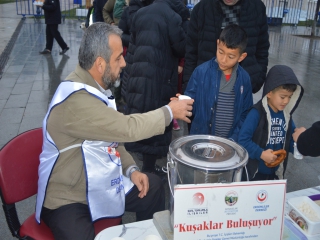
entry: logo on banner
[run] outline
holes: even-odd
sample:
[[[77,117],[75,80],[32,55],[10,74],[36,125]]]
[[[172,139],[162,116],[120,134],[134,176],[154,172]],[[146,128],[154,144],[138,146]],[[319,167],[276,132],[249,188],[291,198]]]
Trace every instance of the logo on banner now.
[[[196,192],[192,197],[193,206],[195,206],[196,207],[187,209],[187,216],[194,217],[201,217],[207,215],[208,215],[208,208],[206,207],[201,207],[201,205],[203,205],[205,198],[203,194],[199,192]]]
[[[236,204],[238,200],[238,196],[237,192],[233,191],[228,192],[225,196],[225,202],[228,206],[232,206]]]
[[[258,192],[256,198],[259,203],[263,203],[267,200],[268,196],[268,195],[267,191],[263,190],[262,190]]]
[[[268,210],[269,206],[270,205],[266,204],[268,197],[268,192],[265,190],[260,190],[256,195],[256,201],[260,204],[252,207],[254,208],[255,212],[264,212]]]
[[[202,205],[204,201],[204,196],[203,194],[198,192],[199,193],[195,193],[193,196],[193,204],[196,205]]]

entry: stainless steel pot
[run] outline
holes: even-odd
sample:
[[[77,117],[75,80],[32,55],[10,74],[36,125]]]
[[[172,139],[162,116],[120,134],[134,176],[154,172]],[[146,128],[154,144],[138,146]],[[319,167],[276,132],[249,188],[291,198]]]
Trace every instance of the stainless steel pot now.
[[[209,135],[191,135],[179,138],[175,140],[170,144],[167,159],[169,186],[171,191],[170,204],[171,227],[173,228],[174,204],[174,195],[173,193],[174,185],[179,184],[219,183],[228,182],[237,182],[241,181],[242,171],[243,167],[248,163],[248,154],[246,150],[238,144],[228,139]]]

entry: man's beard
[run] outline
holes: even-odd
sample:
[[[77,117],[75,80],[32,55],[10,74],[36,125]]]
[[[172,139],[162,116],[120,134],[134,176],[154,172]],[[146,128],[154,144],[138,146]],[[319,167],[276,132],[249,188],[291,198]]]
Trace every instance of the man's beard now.
[[[106,87],[106,89],[109,89],[114,86],[117,87],[120,85],[120,79],[116,76],[114,76],[111,72],[110,64],[109,66],[108,64],[105,70],[104,75],[103,74],[102,79]]]

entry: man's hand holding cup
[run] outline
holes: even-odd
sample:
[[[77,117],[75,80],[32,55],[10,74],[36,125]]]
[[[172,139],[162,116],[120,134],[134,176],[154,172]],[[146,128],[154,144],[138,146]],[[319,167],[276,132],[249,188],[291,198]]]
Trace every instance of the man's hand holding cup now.
[[[170,99],[171,101],[168,105],[171,109],[173,116],[174,119],[180,119],[188,123],[192,123],[191,122],[189,118],[192,116],[192,107],[194,100],[190,98],[191,97],[185,95],[177,94],[176,97],[174,97]]]

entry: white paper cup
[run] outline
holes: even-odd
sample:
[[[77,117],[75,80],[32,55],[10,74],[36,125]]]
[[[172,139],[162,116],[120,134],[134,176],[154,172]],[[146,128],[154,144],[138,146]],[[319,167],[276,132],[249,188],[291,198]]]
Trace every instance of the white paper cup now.
[[[110,240],[125,240],[125,238],[119,237],[115,237]]]
[[[192,98],[186,95],[181,95],[178,97],[180,101],[181,100],[191,99]]]
[[[294,142],[294,157],[295,159],[299,159],[299,160],[303,159],[303,155],[298,151],[296,142]]]
[[[143,239],[146,240],[161,240],[161,238],[155,235],[148,235]]]

